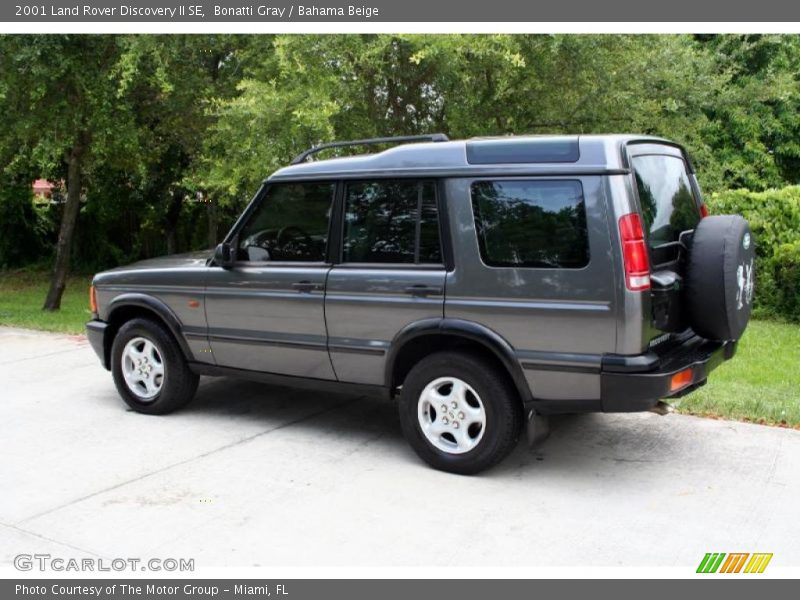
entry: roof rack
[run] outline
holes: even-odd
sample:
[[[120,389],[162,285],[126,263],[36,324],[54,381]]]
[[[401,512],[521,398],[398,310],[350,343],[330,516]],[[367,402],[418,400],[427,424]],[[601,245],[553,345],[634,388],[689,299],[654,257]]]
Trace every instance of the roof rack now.
[[[388,143],[399,143],[423,141],[436,142],[445,142],[450,140],[445,133],[432,133],[434,134],[405,136],[374,138],[326,143],[315,146],[303,152],[295,157],[290,164],[294,165],[302,163],[309,157],[323,150],[331,148],[366,145],[372,145]]]

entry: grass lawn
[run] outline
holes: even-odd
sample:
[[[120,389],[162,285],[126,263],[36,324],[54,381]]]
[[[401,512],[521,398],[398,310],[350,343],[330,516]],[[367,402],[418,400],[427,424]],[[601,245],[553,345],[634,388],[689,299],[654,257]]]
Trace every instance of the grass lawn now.
[[[740,343],[735,357],[712,372],[707,385],[687,396],[672,402],[679,412],[704,416],[750,421],[759,423],[778,424],[800,429],[800,325],[763,321],[751,321]]]
[[[703,416],[743,420],[800,428],[800,325],[763,321],[752,321],[739,345],[736,357],[713,372],[707,385],[690,395],[672,402],[679,412]],[[4,325],[68,333],[83,333],[85,322],[91,317],[88,308],[88,290],[90,276],[77,276],[70,278],[63,298],[61,311],[53,313],[43,312],[41,308],[48,289],[48,273],[18,270],[17,272],[0,272],[0,325]]]
[[[87,276],[74,276],[69,279],[62,300],[61,311],[45,312],[42,308],[49,286],[49,273],[38,271],[0,271],[0,325],[69,333],[83,333],[85,324],[91,317],[88,306],[89,300],[88,293],[91,277]]]

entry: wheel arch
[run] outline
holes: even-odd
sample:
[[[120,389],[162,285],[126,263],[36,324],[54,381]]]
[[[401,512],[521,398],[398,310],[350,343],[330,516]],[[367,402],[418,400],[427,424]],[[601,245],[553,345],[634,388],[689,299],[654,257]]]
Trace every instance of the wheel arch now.
[[[110,356],[114,338],[122,325],[134,318],[148,318],[157,322],[164,326],[175,340],[187,361],[193,360],[193,355],[182,333],[182,326],[179,319],[166,303],[150,295],[139,293],[125,293],[116,297],[110,302],[106,311],[106,321],[109,325],[104,341],[104,361],[106,368],[110,368],[111,363]]]
[[[439,350],[463,346],[482,349],[503,370],[517,391],[524,406],[533,401],[533,396],[513,348],[505,339],[496,332],[481,324],[461,319],[434,318],[415,322],[402,329],[393,340],[387,356],[385,368],[385,383],[391,394],[400,385],[411,368],[422,358]]]

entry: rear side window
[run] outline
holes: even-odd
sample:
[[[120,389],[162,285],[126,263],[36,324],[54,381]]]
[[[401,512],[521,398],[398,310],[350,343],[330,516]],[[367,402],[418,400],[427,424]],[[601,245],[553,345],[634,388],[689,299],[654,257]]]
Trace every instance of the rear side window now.
[[[361,263],[430,264],[441,264],[442,258],[434,181],[402,180],[379,180],[347,184],[345,199],[343,261]]]
[[[582,268],[590,262],[584,198],[581,183],[573,180],[505,180],[475,182],[472,186],[472,203],[481,257],[486,265],[498,267],[560,268]]]
[[[640,155],[632,159],[645,230],[649,232],[648,241],[651,248],[657,248],[664,244],[677,241],[681,232],[695,228],[700,220],[700,212],[694,197],[685,162],[681,158],[664,155]]]

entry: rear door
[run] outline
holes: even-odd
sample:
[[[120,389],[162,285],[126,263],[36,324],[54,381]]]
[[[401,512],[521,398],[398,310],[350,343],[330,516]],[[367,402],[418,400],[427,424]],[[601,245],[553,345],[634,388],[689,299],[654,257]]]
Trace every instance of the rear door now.
[[[327,182],[273,184],[268,187],[234,238],[239,258],[233,268],[210,267],[206,292],[206,308],[210,345],[216,362],[219,366],[324,379],[335,379],[328,355],[324,310],[325,283],[331,265],[327,261],[327,248],[335,185]]]
[[[329,335],[329,352],[337,376],[340,381],[374,384],[383,384],[386,355],[393,338],[408,324],[431,317],[443,318],[445,274],[441,241],[436,185],[433,180],[415,179],[373,179],[345,182],[342,197],[340,260],[332,269],[328,277],[325,309]]]

